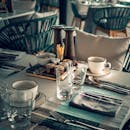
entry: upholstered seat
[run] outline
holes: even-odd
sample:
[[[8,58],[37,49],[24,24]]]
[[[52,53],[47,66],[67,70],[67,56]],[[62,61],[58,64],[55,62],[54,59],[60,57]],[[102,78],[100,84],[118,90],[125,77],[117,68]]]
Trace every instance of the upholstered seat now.
[[[57,18],[57,14],[55,14],[51,12],[47,13],[36,13],[36,16],[34,16],[35,18],[22,21],[14,22],[16,23],[11,23],[4,27],[0,29],[0,46],[1,48],[5,48],[15,50],[24,51],[32,54],[42,50],[46,50],[52,43],[53,36],[53,32],[52,25],[55,25],[56,23]]]
[[[127,32],[126,27],[129,21],[130,12],[130,8],[124,7],[107,7],[105,8],[99,8],[95,9],[95,11],[93,13],[93,19],[96,25],[95,33],[98,31],[96,30],[100,30],[108,34],[109,36],[114,37],[119,37],[123,36],[127,37]]]
[[[91,56],[95,56],[104,57],[111,63],[113,69],[121,71],[121,70],[125,71],[130,72],[130,55],[128,49],[129,46],[130,48],[130,37],[124,38],[113,38],[102,36],[100,36],[84,32],[85,31],[77,30],[76,41],[76,45],[75,43],[76,51],[75,49],[76,54],[76,58],[79,60],[83,61],[87,61],[87,58]],[[128,59],[125,58],[128,57]]]

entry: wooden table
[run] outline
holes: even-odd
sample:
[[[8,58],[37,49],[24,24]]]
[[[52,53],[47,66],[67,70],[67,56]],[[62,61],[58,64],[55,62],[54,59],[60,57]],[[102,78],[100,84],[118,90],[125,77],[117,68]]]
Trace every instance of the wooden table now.
[[[41,106],[41,107],[46,108],[50,110],[55,110],[61,113],[64,113],[69,115],[87,120],[90,124],[94,124],[102,128],[104,128],[107,130],[122,130],[122,128],[126,122],[129,117],[130,119],[130,95],[126,96],[119,94],[110,91],[104,90],[99,89],[88,86],[86,86],[86,89],[90,92],[98,91],[99,93],[103,93],[106,95],[120,99],[123,99],[123,102],[118,114],[114,117],[105,116],[100,114],[88,111],[85,111],[68,106],[68,102],[62,102],[56,99],[56,82],[50,80],[27,76],[25,72],[26,70],[26,69],[22,71],[13,75],[4,78],[4,81],[9,84],[11,84],[13,81],[27,79],[36,81],[39,85],[39,91],[40,91],[46,94],[47,98],[48,99],[46,103]],[[112,70],[111,69],[111,73],[108,75],[100,79],[102,79],[102,80],[114,82],[119,84],[126,85],[129,87],[130,87],[130,74],[128,73]],[[37,59],[35,56],[31,55],[27,55],[26,53],[22,53],[21,58],[18,60],[14,62],[14,63],[26,66],[26,68],[28,68],[30,63],[33,65],[37,63]],[[43,61],[44,63],[48,62],[48,59],[43,59]],[[0,126],[0,128],[3,128],[5,126]],[[1,80],[3,80],[2,77]]]

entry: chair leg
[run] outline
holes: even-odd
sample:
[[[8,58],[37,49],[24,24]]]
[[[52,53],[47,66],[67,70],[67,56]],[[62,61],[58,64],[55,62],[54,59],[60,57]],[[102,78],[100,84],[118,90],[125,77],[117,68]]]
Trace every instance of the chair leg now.
[[[75,17],[73,17],[71,26],[75,26]]]
[[[85,21],[81,20],[80,21],[79,29],[81,30],[84,30]]]
[[[126,38],[128,36],[127,31],[127,29],[123,30],[124,34],[125,32]]]

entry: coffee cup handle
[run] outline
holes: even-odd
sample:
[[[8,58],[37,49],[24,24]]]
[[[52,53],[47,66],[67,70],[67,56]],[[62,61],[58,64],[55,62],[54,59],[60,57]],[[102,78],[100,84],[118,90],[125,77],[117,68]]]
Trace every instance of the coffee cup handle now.
[[[105,68],[111,69],[109,68],[111,68],[111,64],[112,63],[108,62],[105,64]]]

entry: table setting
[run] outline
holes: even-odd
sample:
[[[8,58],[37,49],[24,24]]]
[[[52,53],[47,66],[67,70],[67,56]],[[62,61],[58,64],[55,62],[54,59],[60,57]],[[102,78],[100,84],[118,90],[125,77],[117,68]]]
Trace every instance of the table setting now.
[[[68,119],[70,115],[71,117],[72,115],[72,119],[77,120],[77,118],[84,123],[85,122],[86,124],[85,120],[88,120],[86,116],[84,116],[88,114],[89,116],[93,113],[97,116],[98,116],[103,120],[101,117],[105,115],[106,120],[107,119],[111,119],[115,118],[115,119],[119,116],[117,115],[123,112],[123,114],[124,114],[128,112],[128,109],[122,110],[127,106],[122,106],[123,101],[124,102],[122,97],[125,96],[129,95],[130,89],[126,88],[129,86],[124,86],[125,88],[122,86],[116,83],[109,82],[100,80],[96,77],[101,77],[105,75],[94,76],[88,75],[87,75],[85,80],[84,78],[85,85],[81,84],[80,88],[75,86],[75,82],[69,80],[73,80],[73,74],[71,75],[72,71],[76,71],[75,70],[71,70],[69,69],[73,66],[69,64],[68,74],[72,77],[68,77],[67,79],[64,79],[68,81],[63,84],[62,83],[64,82],[59,79],[56,78],[56,83],[58,88],[56,93],[59,94],[63,95],[62,96],[56,95],[56,97],[53,97],[54,99],[51,98],[46,100],[48,101],[45,103],[45,107],[46,109],[46,105],[50,107],[51,105],[54,107],[56,107],[55,111],[66,116]],[[100,121],[99,121],[96,127],[98,128],[96,128],[91,127],[91,123],[89,121],[88,128],[91,129],[97,129],[95,130],[101,129],[105,129],[105,126],[102,127],[104,128],[100,128]],[[103,87],[96,87],[94,86],[101,83],[102,85],[106,84],[110,87],[104,89]],[[41,114],[37,114],[40,112],[37,110],[36,109],[36,114],[34,110],[34,113],[32,114],[43,117],[45,118],[46,116]],[[115,90],[111,89],[112,84],[114,86],[113,88],[117,90]],[[113,96],[111,94],[111,92],[113,93],[117,93]],[[52,116],[58,116],[54,114],[56,113],[52,113]],[[107,76],[111,73],[107,73],[106,76]],[[61,121],[57,120],[60,122],[64,122],[64,120]],[[64,85],[67,84],[65,85],[69,86],[71,87],[67,87]],[[89,84],[87,80],[89,79],[89,80]],[[82,123],[83,127],[85,126]],[[94,82],[93,84],[93,80],[95,80]],[[59,91],[59,87],[61,88]],[[91,79],[89,78],[93,78],[94,79]],[[95,124],[93,124],[94,126],[95,127]],[[80,63],[79,63],[80,65],[82,64]],[[86,72],[85,76],[87,74]],[[109,130],[111,128],[110,126]],[[122,95],[121,97],[119,96]],[[42,108],[41,109],[44,111]],[[78,114],[73,114],[76,113]],[[86,85],[87,83],[87,87]],[[59,92],[60,90],[60,94]],[[110,91],[110,95],[109,94]],[[90,124],[90,128],[89,126]]]
[[[33,130],[48,129],[52,130],[61,129],[74,130],[72,129],[83,130],[112,130],[121,130],[123,126],[125,121],[129,118],[129,112],[130,108],[129,103],[130,95],[129,78],[129,74],[111,69],[111,63],[104,57],[92,56],[87,59],[87,62],[83,61],[79,61],[71,59],[65,59],[63,56],[60,60],[52,53],[39,53],[35,55],[23,54],[17,52],[11,54],[8,51],[7,55],[12,56],[22,55],[20,56],[22,57],[14,59],[9,62],[2,62],[2,66],[7,67],[13,67],[15,64],[21,71],[12,75],[6,77],[5,80],[8,84],[5,94],[5,101],[8,105],[5,107],[9,106],[5,113],[7,113],[6,118],[1,119],[0,128],[11,129],[21,129],[21,127],[25,127],[24,130]],[[25,126],[24,119],[30,122]],[[24,102],[23,107],[19,105],[19,102]],[[25,109],[27,103],[28,110],[25,113]],[[37,87],[37,89],[32,91],[33,86]]]
[[[103,78],[100,77],[109,76],[110,76],[111,72],[110,67],[111,67],[110,63],[106,65],[107,62],[105,61],[106,62],[102,64],[104,65],[99,67],[103,69],[102,70],[96,69],[101,72],[95,73],[99,75],[93,75],[93,76],[86,73],[87,74],[85,84],[87,84],[87,86],[86,86],[82,84],[81,90],[76,91],[76,96],[72,96],[72,98],[67,102],[69,103],[64,105],[58,108],[60,109],[57,110],[63,113],[65,112],[71,114],[71,110],[70,112],[69,109],[78,108],[76,112],[77,112],[82,109],[86,111],[87,110],[99,114],[99,113],[107,115],[108,117],[109,118],[118,116],[118,115],[121,111],[124,112],[121,109],[123,101],[123,96],[125,96],[129,95],[130,90],[129,87],[130,86],[121,85],[117,83],[113,83],[108,81],[99,80]],[[106,73],[104,76],[103,74],[102,76],[102,71],[104,68],[104,67],[108,67],[106,68],[109,69],[109,73]],[[109,92],[114,94],[114,92],[116,96],[109,95]],[[123,95],[121,98],[119,95]],[[96,104],[94,103],[93,102],[93,101],[97,103]],[[89,104],[89,100],[90,102],[90,107]],[[66,105],[67,105],[68,108],[66,108]],[[125,111],[128,112],[128,109]],[[99,59],[102,57],[98,57]],[[75,94],[75,91],[71,91],[74,92]],[[108,95],[106,95],[107,92]],[[100,99],[99,100],[99,101],[96,100]],[[95,67],[97,67],[98,65]],[[88,81],[89,79],[89,83]],[[74,84],[73,86],[75,86]],[[78,91],[78,95],[77,93]],[[105,91],[106,93],[104,93]],[[89,67],[89,64],[88,65]],[[90,70],[90,67],[89,68]],[[75,87],[74,88],[75,90]],[[60,110],[61,109],[63,110]],[[74,113],[73,114],[74,116]]]

